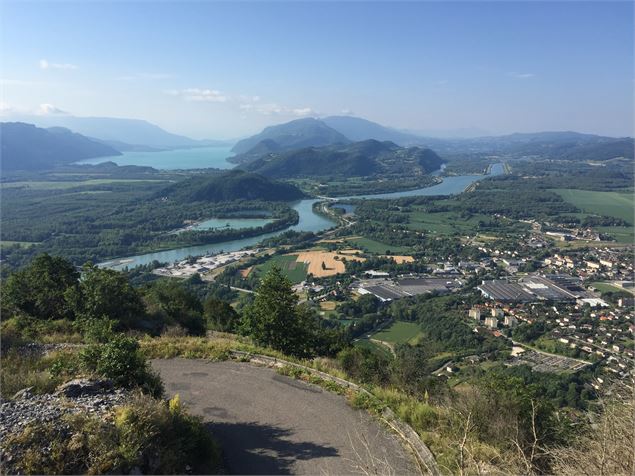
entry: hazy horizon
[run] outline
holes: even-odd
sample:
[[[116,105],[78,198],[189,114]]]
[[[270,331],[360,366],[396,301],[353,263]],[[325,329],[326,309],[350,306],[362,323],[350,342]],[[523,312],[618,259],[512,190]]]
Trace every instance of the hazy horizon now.
[[[2,94],[0,109],[2,121],[27,114],[133,118],[145,120],[174,133],[200,139],[235,139],[257,133],[265,127],[303,117],[352,115],[402,130],[460,136],[456,131],[473,131],[472,135],[500,135],[514,132],[573,131],[620,137],[633,135],[633,5],[629,2],[574,2],[364,3],[194,2],[88,3],[2,1],[2,41],[5,46],[1,68]]]

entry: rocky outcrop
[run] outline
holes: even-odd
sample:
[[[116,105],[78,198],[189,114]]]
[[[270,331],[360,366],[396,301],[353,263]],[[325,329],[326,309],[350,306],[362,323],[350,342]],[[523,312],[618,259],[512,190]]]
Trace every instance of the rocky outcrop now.
[[[128,396],[128,392],[120,389],[114,389],[110,381],[78,379],[66,383],[59,387],[55,394],[34,395],[30,387],[17,392],[11,400],[0,401],[0,440],[4,440],[7,435],[25,428],[30,422],[54,422],[64,415],[71,413],[86,413],[96,415],[101,415],[109,411],[114,407],[124,404]],[[2,460],[6,461],[4,457],[8,455],[2,455]]]
[[[111,392],[114,387],[112,381],[108,380],[75,379],[61,385],[54,394],[54,396],[63,396],[69,398],[77,398],[82,396],[102,394]]]

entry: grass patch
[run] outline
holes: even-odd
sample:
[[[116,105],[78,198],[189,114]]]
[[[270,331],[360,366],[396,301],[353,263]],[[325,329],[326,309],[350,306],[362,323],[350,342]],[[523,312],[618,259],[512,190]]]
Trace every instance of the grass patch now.
[[[347,240],[351,245],[362,249],[372,254],[381,254],[406,253],[411,251],[411,247],[392,245],[381,242],[364,237],[359,238],[352,238]]]
[[[407,228],[418,231],[426,231],[432,233],[444,235],[461,234],[474,234],[479,227],[479,222],[489,222],[491,217],[484,215],[474,215],[469,218],[462,218],[457,212],[443,212],[431,213],[419,210],[408,213],[409,221]]]
[[[607,293],[620,293],[627,292],[627,291],[621,288],[612,285],[608,283],[598,282],[594,282],[590,284],[592,286],[602,294]]]
[[[369,350],[378,356],[390,359],[393,357],[391,352],[384,346],[371,341],[367,339],[358,339],[354,344],[356,347],[365,348]]]
[[[289,279],[294,284],[300,283],[306,279],[307,271],[307,265],[304,263],[297,262],[297,255],[275,255],[265,262],[255,267],[252,272],[255,272],[258,276],[262,276],[268,272],[274,265],[278,266]]]
[[[633,227],[616,227],[618,226],[611,227],[605,226],[607,227],[596,227],[596,230],[601,233],[604,233],[614,238],[617,243],[621,243],[632,244],[635,240],[635,232]]]
[[[606,192],[570,189],[554,189],[553,191],[557,193],[566,201],[576,206],[586,212],[623,219],[632,226],[635,213],[635,201],[632,193],[628,192]]]
[[[372,336],[375,339],[397,344],[400,343],[407,343],[415,341],[421,333],[421,329],[418,323],[401,321],[397,321],[387,328],[383,329]]]

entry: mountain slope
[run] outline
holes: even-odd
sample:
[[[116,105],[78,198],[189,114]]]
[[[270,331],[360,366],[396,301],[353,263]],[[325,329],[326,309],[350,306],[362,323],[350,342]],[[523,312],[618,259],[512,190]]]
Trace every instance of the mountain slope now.
[[[91,158],[122,155],[119,151],[105,144],[97,142],[67,129],[61,128],[42,129],[31,124],[19,123],[0,123],[1,161],[2,171],[26,170],[31,171],[51,169],[57,165],[69,164],[81,160]]]
[[[18,118],[23,122],[28,122],[40,127],[64,127],[86,136],[97,138],[103,141],[112,141],[124,143],[133,146],[144,146],[161,149],[185,147],[195,147],[209,144],[205,141],[200,141],[168,132],[158,126],[143,120],[119,118],[97,117],[82,117],[66,115],[52,115],[50,116],[26,116]]]
[[[269,177],[280,178],[305,177],[365,177],[377,175],[406,175],[411,176],[427,174],[439,168],[444,161],[433,151],[416,147],[402,148],[389,141],[366,140],[346,145],[335,145],[318,148],[312,147],[291,151],[270,154],[242,166],[246,170],[258,173]]]
[[[215,175],[196,176],[168,187],[159,194],[182,202],[203,201],[209,201],[216,202],[238,200],[291,201],[303,198],[304,194],[296,187],[292,185],[273,181],[260,175],[245,172],[241,170],[233,170],[226,173]]]
[[[402,146],[409,145],[418,145],[424,143],[424,139],[419,136],[387,127],[381,125],[361,118],[349,116],[330,116],[321,119],[325,124],[341,133],[352,141],[361,141],[370,139],[374,139],[380,141],[390,141]]]
[[[268,140],[271,146],[273,142],[279,150],[287,150],[313,146],[316,147],[340,143],[342,144],[349,143],[349,139],[339,132],[333,129],[321,121],[313,118],[305,118],[278,125],[267,127],[260,133],[240,141],[231,150],[237,154],[244,154],[248,153],[262,141]]]

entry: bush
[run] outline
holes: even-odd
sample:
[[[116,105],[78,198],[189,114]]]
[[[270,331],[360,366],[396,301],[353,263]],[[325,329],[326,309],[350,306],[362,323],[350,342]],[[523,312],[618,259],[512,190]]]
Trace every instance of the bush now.
[[[20,433],[11,435],[3,440],[3,448],[13,456],[13,468],[4,468],[7,472],[23,474],[127,474],[134,470],[146,474],[208,474],[220,471],[220,453],[217,446],[199,418],[187,415],[176,398],[167,404],[145,396],[138,396],[131,404],[117,408],[114,419],[82,415],[66,415],[62,425],[51,423],[33,423]]]
[[[143,392],[156,396],[162,395],[163,389],[160,378],[150,370],[146,360],[140,352],[138,342],[133,338],[119,334],[105,344],[95,344],[87,347],[81,351],[80,358],[83,368],[88,371],[113,380],[115,384],[126,388],[139,387]]]

